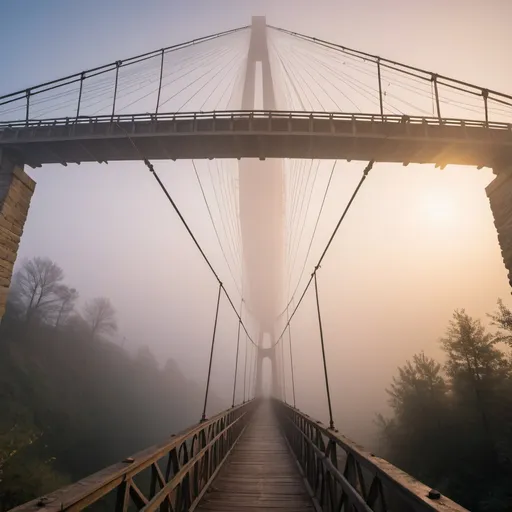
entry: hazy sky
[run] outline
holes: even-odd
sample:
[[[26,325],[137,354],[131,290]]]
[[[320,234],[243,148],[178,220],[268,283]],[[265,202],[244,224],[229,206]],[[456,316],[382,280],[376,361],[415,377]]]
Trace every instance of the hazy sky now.
[[[330,251],[319,274],[323,320],[338,425],[357,437],[356,424],[369,424],[375,412],[385,409],[385,389],[397,366],[422,349],[431,356],[440,356],[439,341],[454,308],[466,308],[470,314],[484,318],[501,296],[510,304],[510,292],[484,187],[493,179],[492,171],[456,167],[408,166],[376,164]],[[266,15],[268,22],[511,94],[512,72],[510,62],[512,3],[508,0],[440,0],[278,1],[190,0],[178,2],[158,0],[2,1],[0,44],[4,51],[0,81],[0,93],[6,93],[107,62],[249,23],[251,15]],[[128,345],[148,344],[159,358],[173,357],[197,380],[205,377],[217,285],[142,162],[58,166],[26,171],[38,182],[18,257],[48,256],[63,266],[69,283],[77,288],[84,300],[101,294],[110,297],[119,312],[121,338],[126,335]],[[317,325],[312,294],[308,295],[293,325],[298,406],[326,419]],[[189,162],[159,162],[156,166],[226,283],[236,303],[238,298],[229,278]],[[307,271],[317,258],[366,164],[339,162]],[[218,348],[213,369],[213,390],[226,391],[230,378],[223,362],[233,363],[237,323],[223,303],[221,311]],[[322,163],[312,204],[319,204],[332,162]],[[199,162],[199,172],[206,173],[206,164]]]

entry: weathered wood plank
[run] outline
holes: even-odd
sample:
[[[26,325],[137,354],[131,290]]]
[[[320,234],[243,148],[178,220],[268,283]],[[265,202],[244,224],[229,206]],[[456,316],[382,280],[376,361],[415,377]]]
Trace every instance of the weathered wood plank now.
[[[242,511],[256,512],[263,511],[290,512],[315,511],[313,504],[307,492],[296,464],[278,427],[277,420],[274,416],[269,402],[263,402],[245,433],[216,479],[196,510],[213,512],[223,511],[227,512]]]

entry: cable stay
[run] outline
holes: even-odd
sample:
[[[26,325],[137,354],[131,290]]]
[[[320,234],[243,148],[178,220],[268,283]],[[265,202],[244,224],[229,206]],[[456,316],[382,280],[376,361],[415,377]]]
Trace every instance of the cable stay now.
[[[295,315],[303,299],[313,280],[316,273],[320,267],[336,235],[352,204],[359,192],[362,185],[366,179],[369,172],[372,169],[374,162],[370,161],[363,171],[363,174],[358,184],[344,210],[326,245],[301,295],[284,328],[274,345],[276,345],[282,340],[287,328]],[[287,306],[288,308],[291,304],[292,298]]]
[[[163,192],[181,221],[186,230],[212,273],[217,281],[220,289],[224,294],[227,299],[237,318],[241,323],[242,327],[247,335],[252,344],[256,347],[258,346],[254,341],[248,332],[246,327],[229,294],[225,288],[219,276],[187,223],[167,189],[161,180],[153,165],[141,152],[133,140],[123,127],[116,123],[118,127],[125,133],[125,135],[139,155],[143,162],[154,177]]]

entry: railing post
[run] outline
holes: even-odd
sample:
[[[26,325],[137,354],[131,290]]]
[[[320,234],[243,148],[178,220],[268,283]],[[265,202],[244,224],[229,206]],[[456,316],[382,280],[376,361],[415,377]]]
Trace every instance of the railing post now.
[[[324,371],[325,382],[326,388],[330,421],[329,419],[330,428],[333,429],[334,427],[333,416],[332,411],[330,391],[327,371],[325,349],[324,344],[323,331],[321,317],[319,302],[318,288],[317,281],[317,273],[318,267],[316,267],[314,273],[314,279],[316,300],[318,317],[322,352]]]
[[[158,114],[160,100],[162,81],[163,76],[164,60],[164,56],[165,52],[163,48],[161,51],[161,60],[160,73],[159,84],[157,100],[155,114]]]
[[[30,115],[30,101],[31,91],[32,90],[28,89],[26,91],[26,125],[28,126]]]
[[[431,77],[431,81],[432,81],[434,85],[435,103],[436,101],[437,116],[440,122],[441,122],[440,102],[439,95],[438,87],[437,76],[436,74],[432,74]]]
[[[116,72],[115,81],[114,94],[113,101],[112,114],[112,118],[114,117],[115,113],[116,99],[117,95],[118,79],[119,73],[119,69],[122,63],[122,61],[117,61],[116,64]]]
[[[83,72],[81,73],[80,82],[79,94],[77,106],[76,118],[78,118],[80,113],[81,102],[83,89],[83,84],[85,77],[85,72]]]
[[[380,59],[378,56],[377,61],[378,82],[379,90],[379,96],[380,110],[381,118],[382,122],[384,120],[383,99],[382,87],[381,72]]]
[[[214,348],[218,318],[219,309],[222,289],[223,287],[222,283],[219,283],[218,297],[217,300],[216,311],[212,339],[210,356],[209,361],[209,365],[205,395],[203,410],[201,418],[201,422],[204,422],[206,419],[206,411],[210,380],[212,363]]]
[[[489,124],[488,107],[488,95],[489,93],[487,89],[482,89],[482,96],[484,101],[485,117],[485,121],[487,128]]]
[[[115,508],[116,512],[124,512],[128,510],[129,502],[130,483],[126,478],[119,486],[117,489],[116,503]]]

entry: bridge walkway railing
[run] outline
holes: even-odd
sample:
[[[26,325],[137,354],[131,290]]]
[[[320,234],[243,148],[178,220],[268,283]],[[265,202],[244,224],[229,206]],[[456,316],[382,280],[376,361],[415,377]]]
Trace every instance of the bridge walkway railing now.
[[[76,483],[39,498],[13,509],[17,512],[45,511],[49,512],[82,510],[90,506],[92,510],[115,510],[121,512],[130,510],[159,511],[187,511],[197,503],[215,477],[218,471],[247,426],[257,401],[253,400],[242,405],[236,406],[173,436],[165,442],[142,451],[88,477]]]
[[[224,464],[212,485],[198,504],[196,512],[267,512],[315,512],[315,506],[312,493],[305,483],[303,475],[287,443],[270,400],[261,400],[252,418],[243,435]]]
[[[288,442],[306,477],[320,509],[327,512],[354,510],[360,512],[425,512],[429,511],[450,512],[468,512],[464,508],[420,482],[383,459],[369,453],[353,442],[341,435],[337,430],[329,428],[298,410],[280,401],[274,400],[274,407]]]
[[[242,493],[255,500],[267,498],[277,501],[283,510],[297,509],[300,500],[302,510],[311,510],[311,502],[318,512],[350,511],[365,512],[465,512],[465,509],[382,459],[368,452],[327,426],[279,400],[268,402],[254,400],[227,410],[174,436],[163,443],[143,451],[69,486],[17,507],[15,512],[52,511],[73,511],[85,509],[126,511],[130,510],[182,512],[192,510],[235,510]],[[288,503],[278,496],[283,493],[264,476],[273,472],[285,479],[284,483],[297,489],[302,498],[295,498]],[[231,491],[232,498],[226,506],[221,499],[212,505],[212,494],[203,500],[207,493],[214,493],[217,485]],[[232,467],[223,466],[232,453],[234,457]],[[304,500],[305,488],[311,499]]]

